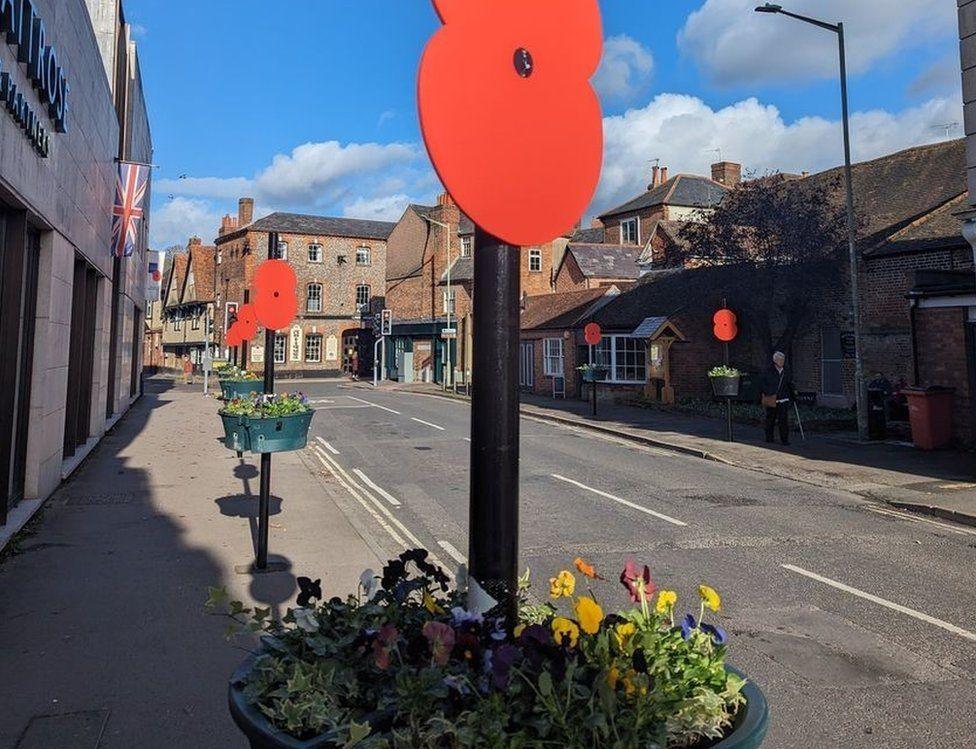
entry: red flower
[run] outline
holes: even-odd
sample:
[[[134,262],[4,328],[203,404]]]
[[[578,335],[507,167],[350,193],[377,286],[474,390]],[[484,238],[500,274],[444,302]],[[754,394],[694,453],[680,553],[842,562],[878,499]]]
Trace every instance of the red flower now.
[[[599,65],[602,49],[602,28],[598,0],[433,0],[444,26],[430,39],[421,62],[418,81],[420,119],[426,146],[438,175],[459,206],[482,228],[510,244],[525,246],[544,243],[570,229],[584,213],[594,193],[602,165],[603,136],[600,104],[589,80]]]
[[[244,304],[239,308],[237,322],[232,326],[232,330],[236,329],[241,341],[248,341],[254,338],[257,333],[258,321],[252,304]]]
[[[293,269],[284,260],[267,260],[258,267],[254,280],[254,299],[253,306],[258,319],[267,329],[278,330],[286,327],[294,320],[298,307],[298,301],[296,293],[297,280]]]
[[[645,601],[649,599],[657,589],[652,580],[649,568],[646,564],[641,572],[632,560],[628,560],[620,576],[620,581],[627,589],[631,599],[635,603],[641,603],[642,594]]]

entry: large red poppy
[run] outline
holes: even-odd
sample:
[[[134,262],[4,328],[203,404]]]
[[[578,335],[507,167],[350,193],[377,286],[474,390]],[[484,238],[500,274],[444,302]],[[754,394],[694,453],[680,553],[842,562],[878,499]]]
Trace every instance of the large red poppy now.
[[[713,331],[716,338],[721,341],[726,342],[732,342],[738,335],[737,317],[730,309],[724,308],[717,311],[713,317]]]
[[[597,0],[432,0],[444,24],[428,42],[419,68],[418,91],[420,119],[426,146],[439,177],[458,205],[483,229],[509,243],[524,246],[544,243],[572,228],[586,210],[598,182],[602,161],[603,140],[600,104],[589,80],[599,65],[602,49],[602,24]]]
[[[232,326],[232,330],[236,329],[242,341],[248,341],[254,338],[257,333],[258,327],[258,321],[253,304],[243,304],[239,309],[237,322]]]
[[[296,290],[297,279],[293,269],[285,261],[276,259],[263,262],[257,269],[254,279],[254,309],[261,324],[272,330],[280,330],[291,324],[297,312],[298,302]]]

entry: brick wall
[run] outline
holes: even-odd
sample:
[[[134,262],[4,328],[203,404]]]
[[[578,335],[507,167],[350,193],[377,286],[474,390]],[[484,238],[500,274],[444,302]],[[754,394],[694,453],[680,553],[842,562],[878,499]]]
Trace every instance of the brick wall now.
[[[571,255],[567,255],[559,270],[555,280],[555,292],[560,293],[570,291],[579,290],[588,288],[587,279],[585,278],[576,261]]]
[[[919,383],[925,385],[939,385],[955,388],[955,417],[953,423],[954,438],[961,444],[971,446],[974,442],[973,395],[970,384],[972,351],[968,351],[966,309],[957,307],[919,308],[916,315],[916,335],[919,357]]]
[[[628,213],[604,218],[604,243],[611,244],[617,244],[621,243],[620,225],[622,221],[631,219],[636,215],[639,219],[639,227],[640,233],[639,244],[643,245],[649,239],[648,232],[651,225],[655,220],[668,218],[667,213],[667,206],[656,205],[634,213]]]

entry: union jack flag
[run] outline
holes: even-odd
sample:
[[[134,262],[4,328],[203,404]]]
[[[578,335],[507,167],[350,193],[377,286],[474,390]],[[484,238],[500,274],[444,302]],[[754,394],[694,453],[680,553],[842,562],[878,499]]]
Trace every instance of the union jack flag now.
[[[150,172],[150,166],[120,161],[117,181],[115,202],[113,208],[113,239],[112,254],[118,257],[131,256],[135,248],[139,224],[144,216],[143,204],[148,188]]]

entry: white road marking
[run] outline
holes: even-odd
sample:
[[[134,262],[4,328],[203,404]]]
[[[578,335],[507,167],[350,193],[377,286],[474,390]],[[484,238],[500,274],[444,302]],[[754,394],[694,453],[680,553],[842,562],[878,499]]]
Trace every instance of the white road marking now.
[[[791,564],[782,564],[783,568],[847,593],[938,627],[976,643],[976,634],[945,621],[916,610],[906,607],[817,574]]]
[[[449,541],[439,540],[438,543],[441,547],[458,565],[467,564],[467,560],[465,556],[453,546]]]
[[[902,512],[882,508],[868,507],[867,509],[872,512],[881,515],[892,517],[910,522],[930,525],[938,527],[953,533],[965,535],[972,535],[976,536],[976,529],[955,526]]]
[[[327,466],[335,477],[364,508],[376,519],[378,523],[394,540],[398,544],[406,549],[411,548],[424,548],[424,544],[399,520],[392,513],[386,506],[353,479],[334,458],[328,455],[318,446],[313,446],[318,458]],[[443,569],[447,575],[453,579],[453,573],[435,554],[429,553],[429,559]],[[410,546],[403,540],[404,536],[409,542]],[[377,509],[383,517],[377,515]]]
[[[353,473],[357,475],[364,483],[375,491],[389,502],[392,506],[397,507],[401,506],[401,502],[373,482],[364,472],[359,469],[354,469]]]
[[[677,526],[687,526],[687,523],[647,508],[616,496],[588,486],[576,481],[557,474],[550,474],[553,478],[570,484],[591,492],[620,504],[660,519]]]
[[[423,420],[415,417],[411,417],[411,420],[432,428],[442,431],[445,431],[445,428],[440,426]]]
[[[472,441],[470,437],[462,437],[463,441],[469,442],[470,443]]]
[[[338,455],[341,453],[327,441],[320,436],[316,436],[316,440],[322,444],[328,451],[334,455]]]
[[[336,402],[331,399],[318,399],[316,400],[309,400],[308,402],[311,404],[333,404]]]
[[[396,415],[402,415],[399,411],[389,408],[352,396],[345,396],[353,400],[371,407],[376,408],[392,413]]]

